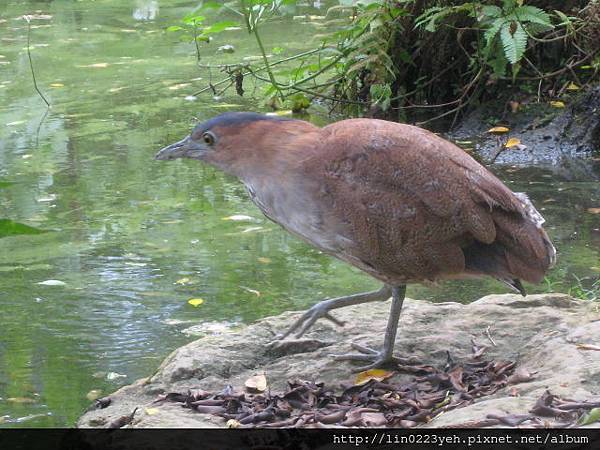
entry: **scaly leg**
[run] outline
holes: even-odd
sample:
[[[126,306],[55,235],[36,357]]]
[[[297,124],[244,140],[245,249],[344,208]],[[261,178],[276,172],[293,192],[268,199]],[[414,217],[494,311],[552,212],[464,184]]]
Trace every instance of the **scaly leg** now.
[[[352,347],[362,354],[354,354],[334,355],[336,360],[350,360],[372,362],[369,365],[360,367],[358,370],[362,371],[389,365],[396,363],[405,363],[406,360],[392,356],[397,332],[398,323],[406,291],[406,286],[403,285],[392,288],[392,304],[385,334],[383,349],[382,351],[377,351],[358,344],[352,344]]]
[[[279,339],[284,339],[291,334],[296,332],[296,337],[300,337],[320,318],[325,318],[340,326],[344,326],[343,322],[331,316],[329,312],[334,309],[364,303],[376,301],[383,301],[388,299],[392,292],[392,288],[385,284],[380,290],[325,300],[318,303],[305,312]]]

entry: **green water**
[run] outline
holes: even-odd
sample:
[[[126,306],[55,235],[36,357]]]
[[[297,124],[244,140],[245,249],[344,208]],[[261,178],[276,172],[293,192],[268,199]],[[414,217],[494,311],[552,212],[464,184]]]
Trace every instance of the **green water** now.
[[[208,74],[195,66],[194,47],[163,30],[194,8],[197,2],[169,0],[5,1],[0,2],[0,217],[49,231],[38,235],[9,236],[0,239],[0,426],[71,426],[90,402],[85,396],[93,389],[107,393],[140,377],[149,376],[168,353],[194,338],[181,332],[194,324],[199,332],[212,333],[282,311],[304,309],[322,297],[352,293],[378,286],[368,276],[311,248],[264,219],[247,198],[243,188],[237,181],[194,161],[158,162],[151,159],[158,148],[183,136],[194,122],[227,110],[259,110],[257,100],[227,94],[216,101],[209,95],[191,99],[185,97],[205,86]],[[560,264],[549,276],[558,291],[567,291],[575,277],[596,277],[599,269],[600,217],[585,210],[600,206],[600,186],[586,176],[567,177],[544,170],[508,169],[499,173],[516,190],[527,190],[547,218],[549,231],[559,250]],[[448,283],[435,287],[410,286],[408,294],[414,297],[467,302],[492,292],[506,292],[503,286],[491,280]],[[285,47],[284,57],[306,49],[319,26],[290,18],[263,30],[265,45]],[[257,49],[242,31],[229,31],[201,50],[205,62],[217,63],[257,54]],[[26,49],[27,26],[20,16],[36,13],[53,16],[32,21],[32,54],[40,87],[53,105],[49,113],[33,88]],[[238,49],[234,55],[216,55],[216,47],[231,43]],[[318,112],[309,118],[320,124],[332,119]],[[190,298],[202,298],[205,302],[196,308],[187,303]],[[234,215],[250,216],[243,221],[223,220]],[[305,7],[310,14],[323,14],[323,10]],[[37,284],[49,280],[59,280],[61,285]],[[531,290],[546,291],[545,284]]]

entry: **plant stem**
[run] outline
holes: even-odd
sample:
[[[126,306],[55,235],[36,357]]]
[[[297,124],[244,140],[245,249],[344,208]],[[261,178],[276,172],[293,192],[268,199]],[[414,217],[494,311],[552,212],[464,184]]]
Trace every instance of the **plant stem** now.
[[[271,84],[276,90],[279,96],[282,101],[284,100],[284,96],[276,81],[275,77],[272,71],[261,39],[258,30],[258,17],[254,24],[251,23],[250,18],[250,14],[247,8],[244,0],[240,0],[242,11],[244,15],[247,29],[250,34],[254,34],[254,36],[258,45],[265,65],[265,69],[268,73]]]
[[[269,64],[267,56],[259,34],[257,25],[255,24],[253,31],[255,37],[258,45],[260,49],[265,65],[265,69],[267,72],[272,85],[277,91],[282,101],[285,98],[277,83],[274,75]]]
[[[50,105],[49,102],[42,93],[38,87],[36,79],[30,51],[30,40],[31,28],[30,17],[24,15],[25,21],[26,19],[28,24],[27,43],[27,53],[31,70],[34,87],[37,92],[49,109]]]

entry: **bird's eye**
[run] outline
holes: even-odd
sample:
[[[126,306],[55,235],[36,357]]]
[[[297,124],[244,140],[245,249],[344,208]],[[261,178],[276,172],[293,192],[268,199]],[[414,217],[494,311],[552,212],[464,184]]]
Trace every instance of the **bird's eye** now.
[[[203,140],[205,144],[209,145],[213,145],[215,141],[215,137],[213,133],[209,132],[205,132],[202,136],[202,140]]]

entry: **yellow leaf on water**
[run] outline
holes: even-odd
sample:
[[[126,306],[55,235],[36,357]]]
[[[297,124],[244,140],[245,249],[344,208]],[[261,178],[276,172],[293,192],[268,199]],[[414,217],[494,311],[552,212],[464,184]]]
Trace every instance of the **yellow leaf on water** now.
[[[189,283],[191,280],[187,276],[176,281],[175,284],[183,285]]]
[[[268,264],[272,262],[273,261],[269,258],[265,257],[259,257],[258,256],[257,261],[263,264]]]
[[[93,401],[97,399],[101,396],[103,390],[93,389],[86,394],[86,398],[90,401]]]
[[[521,143],[521,141],[519,139],[515,138],[509,138],[505,145],[506,148],[510,148],[519,146]]]
[[[157,408],[146,408],[145,411],[147,415],[154,415],[159,413],[159,409]]]
[[[600,214],[600,208],[588,208],[587,211],[588,213],[593,214]]]
[[[264,228],[259,226],[258,226],[256,227],[250,227],[246,228],[241,232],[243,233],[247,233],[261,230]]]
[[[503,134],[509,132],[510,130],[509,128],[502,126],[497,126],[488,130],[489,133],[496,134]]]
[[[258,297],[260,297],[261,294],[260,291],[243,286],[240,286],[240,288],[250,293],[254,294]]]
[[[196,307],[204,303],[204,300],[200,298],[193,298],[189,300],[188,299],[188,303],[193,306]]]
[[[191,83],[180,83],[168,87],[169,90],[178,90],[187,87],[191,85]]]
[[[561,101],[551,101],[550,104],[552,107],[557,108],[565,108],[565,103]]]
[[[57,88],[64,87],[64,84],[60,83],[52,83],[51,82],[50,87]]]
[[[107,63],[93,63],[95,64],[90,64],[82,67],[93,68],[105,68],[109,66],[109,64]]]
[[[580,87],[574,83],[572,81],[566,88],[566,90],[573,91],[581,90],[580,89]]]
[[[23,397],[10,397],[5,400],[12,403],[21,404],[29,404],[36,403],[36,400],[31,398]]]
[[[264,392],[267,388],[267,382],[265,374],[259,374],[251,377],[245,381],[245,386],[249,391],[253,391]]]
[[[382,381],[394,375],[394,372],[388,371],[381,369],[372,369],[358,373],[354,382],[356,386],[365,384],[371,380]]]
[[[253,217],[245,215],[239,214],[235,215],[234,215],[222,218],[222,220],[233,221],[253,221],[255,220]]]

